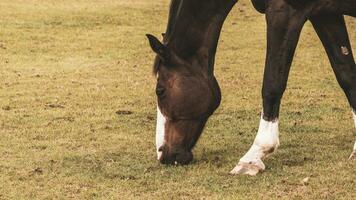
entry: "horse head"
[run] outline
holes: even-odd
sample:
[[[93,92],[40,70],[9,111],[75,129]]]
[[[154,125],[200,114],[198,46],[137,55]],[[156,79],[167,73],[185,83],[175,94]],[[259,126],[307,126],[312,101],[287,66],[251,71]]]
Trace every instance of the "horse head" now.
[[[158,105],[157,112],[156,146],[158,158],[162,163],[169,164],[179,163],[180,164],[188,164],[193,158],[192,150],[201,134],[208,119],[219,106],[221,99],[221,95],[219,86],[214,75],[214,64],[217,45],[223,23],[228,13],[236,2],[236,0],[172,0],[170,9],[167,29],[162,42],[152,35],[147,35],[151,48],[157,54],[154,65],[154,72],[157,77],[156,93]]]
[[[167,45],[162,44],[157,38],[151,35],[147,35],[152,49],[157,55],[154,66],[157,77],[156,91],[158,106],[158,116],[157,131],[161,133],[163,141],[158,141],[158,150],[160,163],[171,164],[177,163],[182,164],[187,164],[193,159],[192,149],[196,143],[209,117],[220,104],[220,90],[215,78],[210,76],[202,71],[203,67],[197,58],[192,58],[188,60],[180,58],[172,48]]]

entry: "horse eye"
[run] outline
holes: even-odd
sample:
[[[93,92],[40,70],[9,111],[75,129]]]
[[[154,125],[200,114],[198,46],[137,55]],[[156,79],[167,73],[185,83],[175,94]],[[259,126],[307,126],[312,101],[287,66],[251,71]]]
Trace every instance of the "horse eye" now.
[[[157,86],[156,89],[156,95],[159,97],[163,97],[165,90],[165,88],[161,86]]]

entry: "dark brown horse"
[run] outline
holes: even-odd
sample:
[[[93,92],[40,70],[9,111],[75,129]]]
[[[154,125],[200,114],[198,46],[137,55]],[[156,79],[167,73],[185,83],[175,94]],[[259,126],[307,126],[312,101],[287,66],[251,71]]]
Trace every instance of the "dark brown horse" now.
[[[192,160],[193,156],[191,151],[198,139],[208,118],[220,104],[220,90],[213,73],[215,52],[223,22],[237,0],[172,0],[167,30],[162,43],[152,35],[147,35],[153,51],[157,53],[154,68],[154,72],[158,75],[156,91],[158,98],[157,132],[156,139],[158,159],[163,163],[170,164],[176,163],[187,164]],[[254,142],[249,151],[241,158],[239,163],[230,173],[235,174],[245,174],[254,175],[266,168],[262,159],[276,149],[279,145],[278,132],[278,122],[280,102],[286,87],[290,67],[303,25],[307,20],[311,21],[326,50],[338,81],[345,93],[352,108],[356,124],[356,68],[343,15],[356,16],[356,0],[252,0],[254,7],[260,12],[265,13],[267,24],[267,54],[262,93],[263,101],[263,109],[259,129]],[[350,158],[356,158],[356,142]]]
[[[207,120],[219,105],[221,96],[219,87],[214,75],[214,61],[216,49],[221,29],[227,15],[237,0],[172,0],[171,7],[167,30],[164,36],[163,44],[152,35],[147,35],[151,46],[153,50],[157,55],[154,66],[154,71],[157,75],[157,81],[156,92],[158,99],[158,103],[157,134],[156,138],[158,158],[162,163],[171,164],[176,163],[187,164],[192,160],[193,156],[191,151],[201,134]]]

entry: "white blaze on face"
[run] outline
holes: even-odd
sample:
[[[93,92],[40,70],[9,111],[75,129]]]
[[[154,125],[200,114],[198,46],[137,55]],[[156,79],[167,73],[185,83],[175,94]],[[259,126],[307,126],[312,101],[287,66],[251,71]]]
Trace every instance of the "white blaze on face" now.
[[[164,144],[164,140],[165,128],[166,119],[161,112],[158,106],[157,107],[157,116],[156,133],[156,143],[157,159],[159,160],[162,154],[163,153],[159,152],[159,148]]]
[[[264,120],[261,116],[261,119],[259,127],[258,132],[255,139],[253,144],[249,150],[240,160],[240,162],[245,163],[253,164],[258,166],[262,169],[266,168],[265,167],[262,161],[262,158],[266,157],[268,154],[273,152],[279,145],[279,136],[278,123],[278,119],[273,121],[268,121]]]

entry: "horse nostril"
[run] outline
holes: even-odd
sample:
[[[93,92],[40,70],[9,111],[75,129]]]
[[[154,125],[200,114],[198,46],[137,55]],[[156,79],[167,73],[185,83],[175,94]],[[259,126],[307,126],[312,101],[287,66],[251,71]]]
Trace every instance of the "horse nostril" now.
[[[163,146],[161,146],[158,150],[158,152],[162,152],[163,150]]]

